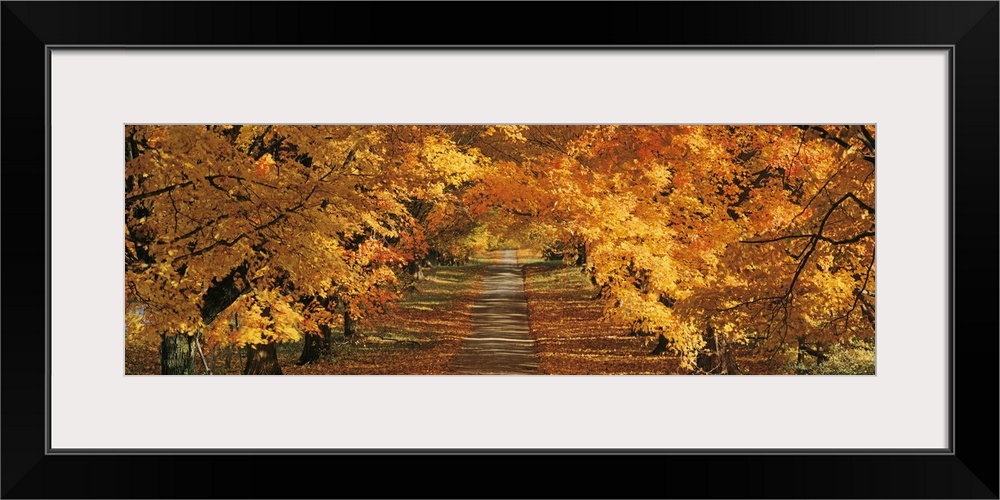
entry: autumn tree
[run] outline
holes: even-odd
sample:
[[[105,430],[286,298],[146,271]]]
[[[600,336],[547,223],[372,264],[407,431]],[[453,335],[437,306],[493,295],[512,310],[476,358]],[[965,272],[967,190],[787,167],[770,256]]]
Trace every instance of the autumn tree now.
[[[773,357],[790,345],[821,360],[824,346],[851,338],[872,340],[874,329],[874,128],[865,126],[685,127],[654,126],[538,126],[504,128],[484,150],[496,154],[494,165],[472,206],[500,206],[512,214],[533,218],[555,229],[570,258],[592,275],[607,306],[608,318],[660,339],[654,353],[670,350],[681,354],[684,367],[705,373],[741,373],[734,348],[765,350]]]
[[[626,326],[645,339],[657,339],[653,353],[675,352],[688,370],[704,373],[742,373],[753,355],[773,362],[749,371],[774,370],[791,355],[802,368],[809,357],[818,366],[839,349],[873,346],[875,317],[874,184],[875,129],[871,126],[634,126],[615,125],[249,126],[128,126],[125,130],[126,327],[129,335],[160,342],[162,373],[190,373],[201,344],[243,346],[248,354],[244,373],[279,374],[275,345],[306,337],[300,363],[317,361],[339,327],[349,337],[363,321],[397,298],[404,283],[430,262],[458,262],[502,241],[548,249],[591,276],[609,320]]]
[[[303,315],[302,297],[322,296],[338,285],[365,278],[352,271],[352,255],[343,244],[359,231],[359,221],[372,220],[384,196],[372,196],[360,181],[369,177],[363,167],[381,162],[377,144],[383,135],[370,127],[196,126],[150,127],[126,127],[126,276],[130,334],[160,337],[163,373],[190,373],[199,339],[223,345],[244,345],[249,353],[244,373],[280,374],[275,351],[276,342],[299,340]]]
[[[439,238],[464,215],[455,209],[455,191],[474,180],[478,163],[484,160],[475,150],[464,150],[452,140],[450,134],[438,127],[398,126],[369,127],[373,142],[367,146],[370,156],[349,156],[355,181],[352,189],[359,194],[364,209],[351,212],[353,222],[348,229],[337,233],[345,265],[331,281],[327,289],[304,298],[309,326],[315,323],[319,328],[306,327],[306,344],[298,363],[308,363],[318,360],[328,347],[334,322],[341,325],[344,336],[351,337],[356,333],[361,322],[369,315],[383,310],[386,305],[399,297],[400,287],[406,280],[406,271],[436,250],[441,253]],[[330,315],[337,312],[336,320]]]
[[[299,335],[291,327],[294,317],[280,314],[287,310],[277,293],[256,293],[283,281],[282,272],[268,264],[284,225],[306,210],[311,197],[271,171],[277,146],[269,131],[228,127],[178,127],[130,126],[125,129],[126,168],[125,217],[126,301],[131,335],[144,335],[160,339],[162,373],[167,374],[191,373],[196,349],[207,328],[219,332],[218,323],[229,321],[227,311],[241,299],[249,305],[233,333],[252,347],[275,340],[293,340]],[[285,176],[296,176],[302,173],[286,172]]]

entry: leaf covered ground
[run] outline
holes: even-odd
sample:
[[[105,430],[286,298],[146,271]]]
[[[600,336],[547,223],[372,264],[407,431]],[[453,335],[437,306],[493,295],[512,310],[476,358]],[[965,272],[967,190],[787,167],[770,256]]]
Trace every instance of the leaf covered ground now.
[[[471,332],[471,313],[485,270],[485,262],[478,262],[468,266],[440,267],[431,272],[427,278],[418,282],[416,288],[388,314],[375,318],[357,340],[337,343],[328,358],[318,363],[300,366],[282,361],[286,374],[447,374],[451,359],[458,351],[464,338]]]
[[[540,369],[543,373],[584,375],[589,374],[660,374],[677,372],[678,358],[667,356],[652,356],[648,354],[653,348],[652,339],[629,335],[628,329],[602,320],[603,306],[601,300],[595,300],[597,290],[578,267],[569,266],[560,261],[542,261],[523,251],[520,257],[524,263],[525,288],[528,299],[529,315],[532,335],[536,336],[540,359]]]
[[[449,374],[451,361],[472,329],[472,308],[482,290],[482,282],[495,255],[488,255],[465,266],[444,266],[435,268],[413,286],[389,311],[366,322],[361,332],[351,339],[343,338],[341,329],[336,328],[332,351],[316,363],[296,365],[303,347],[303,341],[278,344],[277,354],[283,373],[302,375]],[[631,334],[627,326],[616,324],[605,318],[605,302],[597,297],[598,291],[580,267],[540,259],[536,253],[521,249],[517,257],[522,265],[529,311],[530,333],[536,340],[540,373],[575,375],[615,374],[682,374],[691,372],[681,368],[678,356],[672,354],[650,355],[656,338]],[[813,373],[874,373],[874,352],[865,346],[852,351],[833,352],[830,361],[823,367],[794,365],[794,353],[790,351],[774,356],[743,347],[739,353],[741,374]],[[196,354],[194,374],[206,374],[206,363],[214,374],[240,374],[245,363],[244,351],[234,347],[206,348],[204,361]],[[125,374],[158,374],[160,359],[157,345],[126,340]],[[844,357],[858,366],[844,362],[836,356]]]
[[[446,374],[450,361],[460,348],[462,341],[471,331],[471,311],[489,260],[481,260],[466,266],[439,267],[432,270],[409,291],[403,299],[385,314],[372,319],[354,339],[345,340],[340,329],[335,330],[334,345],[331,353],[318,362],[300,366],[296,364],[303,348],[303,341],[278,344],[278,359],[284,374],[313,375],[372,374]],[[196,355],[195,375],[205,373],[204,364],[208,364],[214,374],[239,374],[245,362],[244,352],[236,348],[221,348],[207,351],[205,363]],[[126,374],[159,374],[158,346],[136,342],[126,342]]]

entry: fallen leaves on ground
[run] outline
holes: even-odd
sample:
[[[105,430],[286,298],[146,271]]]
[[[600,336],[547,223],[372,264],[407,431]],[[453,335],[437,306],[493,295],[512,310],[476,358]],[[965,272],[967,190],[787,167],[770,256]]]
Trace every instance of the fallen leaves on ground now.
[[[479,294],[481,282],[487,270],[483,264],[475,264],[468,266],[435,268],[426,279],[418,282],[416,290],[408,294],[391,313],[374,319],[359,339],[336,344],[328,357],[320,362],[296,367],[293,360],[281,360],[286,374],[361,374],[365,375],[388,374],[445,374],[452,359],[460,348],[463,340],[471,331],[471,308]]]
[[[552,374],[655,374],[674,373],[678,371],[677,357],[647,355],[653,347],[641,338],[630,335],[627,329],[602,320],[602,303],[594,298],[597,291],[577,267],[568,266],[559,261],[534,261],[526,262],[524,269],[531,332],[537,339],[541,372]]]

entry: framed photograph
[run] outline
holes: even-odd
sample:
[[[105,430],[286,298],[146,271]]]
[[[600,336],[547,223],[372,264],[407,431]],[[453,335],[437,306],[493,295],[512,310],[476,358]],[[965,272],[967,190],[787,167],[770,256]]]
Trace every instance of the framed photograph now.
[[[337,496],[469,496],[425,475],[493,468],[500,474],[567,464],[587,481],[542,480],[544,492],[500,480],[486,496],[887,497],[998,498],[995,282],[998,139],[998,2],[842,3],[672,3],[574,6],[575,34],[559,45],[486,40],[483,30],[450,25],[448,5],[3,2],[4,164],[7,170],[8,260],[13,269],[45,270],[42,278],[9,278],[3,355],[3,497],[302,497],[314,486],[295,478],[315,468],[354,475],[376,468],[395,471],[386,483],[338,486]],[[477,275],[483,296],[468,292],[470,341],[421,352],[423,336],[380,331],[371,341],[420,355],[396,371],[384,369],[381,346],[351,365],[316,365],[294,330],[297,352],[229,349],[284,329],[278,315],[329,326],[314,348],[329,349],[334,328],[346,339],[372,300],[363,287],[409,248],[391,226],[393,201],[369,194],[399,175],[368,167],[366,154],[435,155],[463,165],[458,171],[420,173],[451,182],[483,159],[446,141],[460,136],[511,160],[488,173],[500,182],[475,196],[500,200],[520,220],[561,220],[574,212],[556,190],[619,189],[616,172],[641,164],[643,188],[591,209],[601,215],[573,226],[598,235],[624,200],[653,197],[627,217],[638,221],[587,252],[534,226],[506,222],[433,258],[468,263],[478,245],[496,250],[481,266],[442,267],[427,281],[420,260],[405,286],[432,292]],[[309,301],[276,298],[292,274],[306,276],[305,256],[275,245],[238,246],[248,230],[224,226],[204,235],[204,224],[234,217],[188,182],[156,169],[161,164],[197,166],[222,160],[229,150],[256,176],[219,181],[213,169],[205,186],[233,199],[255,231],[292,216],[317,190],[345,205],[363,192],[356,217],[370,241],[352,236],[349,216],[337,220],[342,249],[330,250],[317,273],[344,272],[315,298],[340,285],[338,298],[310,317]],[[483,324],[520,316],[522,305],[537,311],[554,256],[584,262],[580,290],[597,291],[630,315],[643,314],[631,333],[650,336],[648,347],[625,368],[607,369],[610,357],[598,348],[529,353],[526,320],[500,333]],[[684,238],[686,251],[671,253],[670,272],[641,267],[651,256],[624,250],[665,230],[671,215],[704,238],[734,234],[755,251],[792,251],[773,243],[800,239],[810,254],[824,241],[830,252],[787,265],[792,284],[770,309],[738,309],[767,300],[766,280],[787,269]],[[157,298],[157,290],[221,290],[225,282],[272,280],[237,305],[260,315],[230,315],[231,300],[212,312]],[[648,141],[656,152],[591,153],[584,169],[516,144],[546,137],[550,151]],[[731,182],[730,214],[706,223],[714,194],[680,190],[738,166],[749,174]],[[749,321],[784,310],[784,325],[805,325],[851,343],[798,335],[798,344],[762,326],[737,335],[726,322]],[[175,350],[139,346],[144,324],[179,330],[193,313],[206,321]],[[510,199],[503,184],[531,162],[533,180],[565,168],[563,180],[537,188],[535,202]],[[548,15],[490,9],[488,25],[542,33],[556,20]],[[225,247],[267,256],[238,276],[212,274],[205,266],[232,267],[208,250]],[[678,285],[688,266],[728,266],[727,289]],[[673,373],[729,373],[743,376],[637,375],[673,348]],[[824,292],[800,310],[788,307],[798,277]],[[405,302],[399,321],[441,320],[425,302]],[[689,319],[713,307],[712,324],[686,336],[672,314]],[[802,216],[820,229],[768,234],[766,227]],[[165,219],[133,204],[162,194],[173,208]],[[330,187],[323,168],[370,180]],[[763,149],[768,169],[781,168],[772,189],[754,162]],[[154,273],[158,252],[191,264]],[[297,194],[278,175],[306,171]],[[296,241],[313,226],[286,226],[283,241]],[[343,284],[351,265],[364,267],[356,283]],[[246,469],[284,470],[248,480]],[[485,350],[508,357],[503,363],[474,355]],[[568,329],[556,311],[550,330]],[[150,303],[174,316],[149,316]],[[816,215],[808,198],[827,198]],[[154,376],[191,372],[234,376]],[[608,475],[623,462],[632,475]],[[704,152],[724,149],[730,163]],[[243,181],[277,194],[262,197]],[[541,372],[555,376],[497,376]]]

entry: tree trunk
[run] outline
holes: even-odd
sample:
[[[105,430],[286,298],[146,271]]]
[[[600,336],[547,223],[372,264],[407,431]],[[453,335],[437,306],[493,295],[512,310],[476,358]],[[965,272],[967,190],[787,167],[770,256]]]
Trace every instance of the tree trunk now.
[[[797,365],[799,373],[801,373],[803,364],[803,358],[805,343],[805,337],[800,335],[797,339],[798,343],[797,360]]]
[[[737,375],[741,373],[734,352],[729,347],[728,340],[724,333],[716,337],[717,350],[719,355],[720,368],[722,373],[729,375]]]
[[[304,344],[302,352],[296,364],[299,365],[303,365],[316,362],[322,357],[322,352],[326,345],[321,335],[306,331]]]
[[[344,314],[344,336],[348,338],[354,336],[358,331],[358,327],[357,320],[351,316],[349,312],[345,311]]]
[[[717,353],[717,345],[714,330],[709,326],[703,336],[705,342],[705,346],[698,354],[696,360],[696,364],[699,369],[706,373],[718,373],[719,363],[719,357]]]
[[[329,326],[325,325],[320,325],[320,334],[310,332],[306,332],[304,345],[302,353],[297,363],[299,365],[309,364],[318,361],[329,352],[332,338],[332,332]]]
[[[660,334],[657,340],[657,344],[649,355],[659,355],[664,353],[668,351],[669,346],[669,342],[667,338],[662,334]]]
[[[243,371],[243,375],[281,375],[282,371],[278,362],[276,347],[276,343],[269,343],[257,345],[247,345],[247,361]]]
[[[584,266],[587,262],[587,251],[585,242],[577,245],[577,255],[575,265],[580,266]]]
[[[193,373],[194,359],[194,336],[189,335],[182,333],[172,335],[167,335],[161,336],[161,345],[160,349],[161,361],[161,374],[166,375],[188,375]]]
[[[823,343],[818,341],[816,349],[809,348],[806,341],[806,337],[802,336],[797,338],[798,342],[797,373],[808,373],[812,370],[804,367],[803,355],[806,354],[813,356],[816,360],[816,366],[822,366],[823,363],[827,358],[824,352],[824,347]]]
[[[703,336],[705,340],[706,344],[702,351],[698,353],[696,364],[704,373],[733,375],[741,373],[739,369],[735,355],[729,348],[724,334],[717,335],[714,329],[710,325]]]
[[[406,268],[406,272],[412,276],[418,281],[424,279],[422,268],[422,260],[414,260],[408,264]]]

